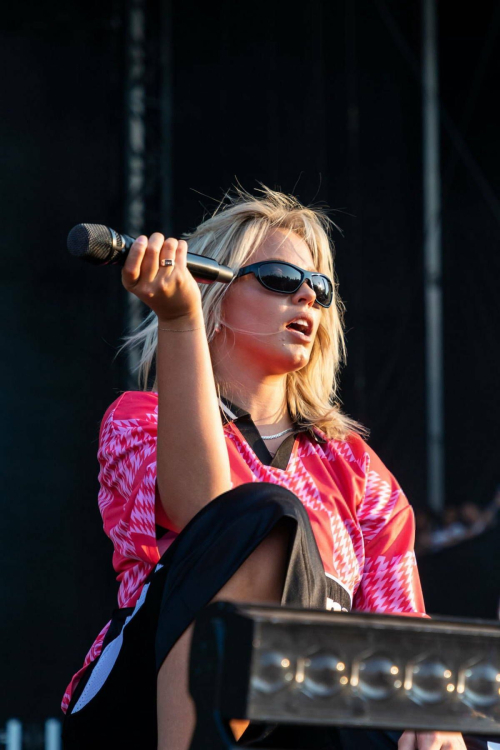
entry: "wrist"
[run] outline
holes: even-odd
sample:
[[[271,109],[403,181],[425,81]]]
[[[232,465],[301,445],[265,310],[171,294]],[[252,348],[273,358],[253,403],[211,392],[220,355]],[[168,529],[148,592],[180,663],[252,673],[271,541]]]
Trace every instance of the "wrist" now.
[[[204,319],[202,311],[200,310],[188,314],[172,318],[157,317],[157,321],[159,330],[186,330],[186,331],[204,327]]]

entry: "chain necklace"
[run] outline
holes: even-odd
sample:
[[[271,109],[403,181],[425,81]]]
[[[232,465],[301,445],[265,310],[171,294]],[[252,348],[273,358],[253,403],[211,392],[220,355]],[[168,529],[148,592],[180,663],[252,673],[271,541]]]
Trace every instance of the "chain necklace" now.
[[[274,435],[266,436],[262,436],[260,437],[264,440],[269,440],[280,437],[288,432],[290,432],[294,430],[296,428],[292,427],[284,430]]]

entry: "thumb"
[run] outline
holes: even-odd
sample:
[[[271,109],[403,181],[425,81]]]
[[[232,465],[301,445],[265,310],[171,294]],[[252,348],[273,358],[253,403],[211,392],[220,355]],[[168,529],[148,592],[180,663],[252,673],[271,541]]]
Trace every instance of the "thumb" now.
[[[406,730],[401,736],[398,742],[398,750],[413,750],[417,747],[416,740],[416,734],[414,731]]]

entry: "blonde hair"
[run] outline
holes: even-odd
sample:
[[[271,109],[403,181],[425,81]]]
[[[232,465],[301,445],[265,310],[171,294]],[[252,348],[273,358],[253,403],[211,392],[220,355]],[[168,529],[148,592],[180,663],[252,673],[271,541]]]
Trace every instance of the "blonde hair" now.
[[[189,252],[206,256],[235,269],[245,265],[253,252],[273,229],[283,229],[293,232],[303,239],[309,247],[316,269],[332,278],[334,289],[334,298],[330,308],[324,308],[308,362],[302,369],[287,374],[286,389],[288,407],[291,418],[309,427],[316,427],[330,438],[345,439],[351,432],[367,436],[368,430],[341,411],[338,393],[338,381],[340,369],[346,358],[346,352],[343,325],[345,307],[337,292],[338,284],[333,267],[333,248],[329,235],[334,223],[322,209],[303,206],[295,197],[275,191],[261,184],[260,196],[255,196],[238,187],[227,193],[211,217],[205,220],[190,233],[181,236],[188,241]],[[123,337],[126,342],[119,347],[117,355],[123,348],[141,346],[141,353],[137,367],[139,371],[139,387],[148,391],[148,379],[157,348],[157,316],[152,310],[133,334]],[[216,328],[221,326],[223,301],[230,284],[200,284],[207,337],[209,345],[216,335]],[[216,380],[218,395],[223,391],[223,385]],[[157,377],[150,390],[157,391]]]

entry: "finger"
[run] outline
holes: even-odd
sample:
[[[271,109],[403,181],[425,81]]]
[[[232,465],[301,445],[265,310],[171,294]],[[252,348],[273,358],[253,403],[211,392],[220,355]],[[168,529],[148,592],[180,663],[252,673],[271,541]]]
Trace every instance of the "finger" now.
[[[163,234],[155,232],[150,236],[146,252],[141,267],[141,282],[153,282],[158,272],[159,262],[159,256],[165,239]]]
[[[442,736],[445,741],[442,746],[444,750],[467,750],[467,746],[464,741],[463,737],[461,733],[447,733]]]
[[[436,732],[417,732],[417,742],[416,747],[420,750],[441,750],[447,746],[446,741],[446,736]]]
[[[468,750],[465,744],[461,733],[451,732],[443,732],[437,733],[438,743],[435,747],[444,750]],[[431,748],[434,750],[434,744]]]
[[[178,267],[183,270],[186,268],[187,260],[188,246],[186,240],[179,240],[176,252],[176,256],[175,260]]]
[[[179,251],[179,241],[174,238],[169,238],[164,241],[159,258],[159,262],[166,259],[173,260],[175,265],[177,265],[179,261],[178,257]],[[158,275],[162,278],[168,277],[173,273],[173,266],[165,266],[159,265],[158,271]]]
[[[134,242],[131,247],[128,254],[122,270],[122,282],[127,289],[133,287],[138,281],[140,277],[141,267],[144,255],[146,251],[148,240],[145,235],[140,235]]]
[[[401,736],[398,742],[398,750],[415,750],[416,746],[416,736],[415,732],[407,730]]]

